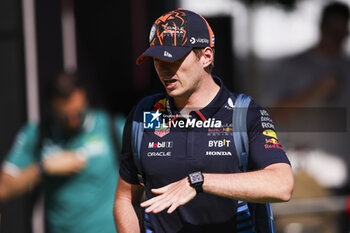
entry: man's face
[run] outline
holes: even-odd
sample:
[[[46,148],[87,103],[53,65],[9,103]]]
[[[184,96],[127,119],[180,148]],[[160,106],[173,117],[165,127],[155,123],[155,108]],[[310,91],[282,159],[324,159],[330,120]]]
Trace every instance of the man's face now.
[[[188,98],[197,88],[200,84],[201,80],[201,76],[203,72],[203,68],[200,60],[192,50],[190,53],[183,58],[177,61],[173,62],[166,62],[156,59],[154,60],[154,64],[155,68],[160,80],[163,84],[167,92],[171,97],[176,98]]]
[[[86,110],[87,102],[85,91],[81,89],[78,89],[72,93],[68,98],[54,98],[52,102],[52,106],[54,114],[62,130],[67,133],[74,133],[78,131],[84,119],[84,115]]]
[[[343,44],[349,32],[348,29],[348,25],[349,27],[347,20],[343,19],[342,17],[332,16],[324,23],[322,30],[322,34],[329,48],[330,49],[336,52],[340,52],[342,49]]]

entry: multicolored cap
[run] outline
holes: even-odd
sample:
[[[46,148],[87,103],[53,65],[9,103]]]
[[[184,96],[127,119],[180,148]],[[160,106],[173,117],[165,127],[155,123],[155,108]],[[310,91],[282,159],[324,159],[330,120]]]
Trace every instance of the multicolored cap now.
[[[157,19],[153,25],[150,32],[149,39],[150,46],[136,61],[137,64],[141,64],[147,57],[153,57],[168,62],[172,62],[180,59],[188,53],[193,48],[197,48],[214,47],[215,39],[213,31],[207,21],[201,16],[193,12],[179,8],[179,9],[166,13]]]

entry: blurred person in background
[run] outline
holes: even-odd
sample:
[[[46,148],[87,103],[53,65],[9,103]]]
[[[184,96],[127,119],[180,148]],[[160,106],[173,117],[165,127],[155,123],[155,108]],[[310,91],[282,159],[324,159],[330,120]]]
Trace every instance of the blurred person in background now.
[[[350,136],[346,129],[350,95],[350,59],[343,49],[349,32],[349,19],[350,13],[349,8],[346,4],[338,2],[331,2],[324,7],[321,13],[319,28],[319,40],[314,46],[298,54],[280,60],[268,73],[265,89],[269,90],[265,96],[265,104],[276,107],[271,113],[280,129],[287,129],[288,132],[279,132],[280,137],[285,143],[285,148],[293,165],[296,186],[293,194],[293,198],[312,198],[337,194],[347,194],[349,190],[349,172],[350,162],[347,146],[350,140]],[[334,229],[329,231],[321,224],[330,225],[335,223],[339,216],[333,216],[333,221],[329,221],[324,218],[318,221],[323,232],[339,232]],[[306,215],[300,215],[303,219]],[[335,113],[338,109],[340,113]],[[327,129],[326,125],[331,125]],[[311,232],[321,232],[317,230]]]
[[[338,120],[345,118],[350,98],[350,59],[344,51],[344,43],[348,35],[349,25],[349,8],[345,3],[333,2],[325,6],[322,11],[320,21],[320,38],[316,45],[301,53],[280,60],[266,75],[268,80],[265,87],[271,90],[265,94],[265,104],[276,107],[272,112],[280,129],[286,128],[293,131],[293,124],[296,124],[298,130],[305,125],[305,131],[281,133],[280,135],[285,141],[285,149],[303,149],[303,157],[309,161],[296,161],[294,168],[300,163],[326,187],[333,189],[343,189],[347,184],[347,168],[346,164],[350,165],[346,145],[349,139],[349,135],[346,131],[346,122]],[[325,168],[330,169],[332,174],[323,174],[318,171]],[[336,115],[334,110],[341,110],[344,116]],[[287,111],[278,111],[280,107]],[[322,127],[327,124],[331,127]],[[297,113],[292,111],[297,109]],[[293,157],[293,153],[288,153]],[[307,131],[308,127],[312,130]]]
[[[86,90],[81,80],[75,73],[59,73],[50,83],[46,97],[47,109],[45,116],[40,123],[29,122],[20,130],[12,148],[7,155],[1,169],[0,184],[0,201],[2,202],[26,192],[38,184],[42,183],[45,201],[45,218],[50,233],[116,233],[112,212],[115,188],[117,182],[119,165],[118,156],[122,131],[124,124],[124,117],[120,115],[114,119],[102,110],[89,109]]]
[[[319,31],[320,31],[319,40],[315,46],[300,53],[284,59],[278,65],[279,67],[274,72],[275,77],[270,84],[274,83],[274,86],[280,87],[271,92],[269,102],[275,106],[288,107],[309,107],[333,105],[348,100],[345,92],[349,89],[350,61],[348,56],[344,53],[344,43],[347,38],[349,31],[349,9],[347,5],[337,2],[333,2],[324,7],[321,15]]]

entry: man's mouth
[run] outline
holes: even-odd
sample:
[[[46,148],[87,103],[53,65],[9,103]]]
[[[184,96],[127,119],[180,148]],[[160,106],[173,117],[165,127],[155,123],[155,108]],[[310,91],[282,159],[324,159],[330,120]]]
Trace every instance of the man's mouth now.
[[[164,80],[164,82],[167,86],[168,85],[172,83],[176,82],[176,80],[174,79],[167,79],[169,80]]]
[[[168,80],[163,80],[164,84],[167,89],[171,89],[175,87],[176,85],[177,80],[175,79],[166,79]]]

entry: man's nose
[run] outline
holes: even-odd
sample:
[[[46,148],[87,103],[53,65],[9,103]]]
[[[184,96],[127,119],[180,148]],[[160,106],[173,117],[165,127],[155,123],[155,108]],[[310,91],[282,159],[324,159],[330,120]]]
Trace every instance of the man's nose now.
[[[171,63],[161,61],[157,61],[156,63],[156,67],[159,71],[166,72],[171,72],[172,68]]]

